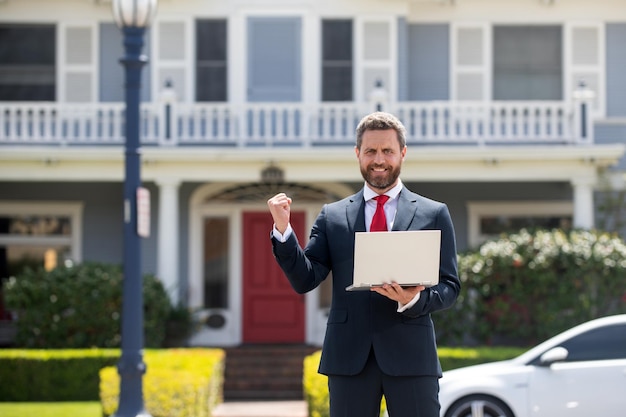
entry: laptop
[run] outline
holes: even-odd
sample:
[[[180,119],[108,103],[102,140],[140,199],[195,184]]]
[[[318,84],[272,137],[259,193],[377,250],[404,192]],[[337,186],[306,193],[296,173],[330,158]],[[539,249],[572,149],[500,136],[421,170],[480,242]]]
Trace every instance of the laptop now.
[[[423,285],[428,287],[439,284],[439,273],[441,230],[416,230],[414,231],[366,232],[357,232],[355,236],[354,271],[353,284],[346,287],[346,291],[368,290],[372,287],[379,286],[393,281],[403,286],[414,286]]]

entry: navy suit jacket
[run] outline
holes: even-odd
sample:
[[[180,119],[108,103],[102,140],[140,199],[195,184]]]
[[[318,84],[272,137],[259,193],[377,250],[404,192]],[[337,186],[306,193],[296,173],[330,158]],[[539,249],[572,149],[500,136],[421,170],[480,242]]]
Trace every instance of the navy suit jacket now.
[[[440,281],[438,285],[424,289],[416,305],[401,313],[397,313],[397,302],[370,291],[349,292],[344,289],[353,282],[354,232],[366,231],[365,223],[363,190],[340,201],[325,205],[314,223],[308,244],[302,249],[294,233],[283,244],[272,237],[273,254],[296,292],[305,293],[315,288],[332,273],[333,288],[332,299],[319,369],[320,373],[328,375],[356,375],[363,369],[372,347],[381,370],[388,375],[407,376],[441,376],[441,368],[437,354],[434,328],[430,313],[450,307],[455,301],[461,288],[457,270],[457,256],[454,229],[447,206],[414,193],[404,187],[400,193],[393,230],[441,229]],[[380,262],[393,262],[393,259],[380,259]]]

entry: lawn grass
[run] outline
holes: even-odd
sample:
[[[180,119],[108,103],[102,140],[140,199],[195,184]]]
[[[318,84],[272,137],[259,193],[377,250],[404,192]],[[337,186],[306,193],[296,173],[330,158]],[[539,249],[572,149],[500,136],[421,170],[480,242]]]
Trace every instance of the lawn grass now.
[[[102,410],[99,402],[47,402],[43,403],[31,402],[0,402],[0,416],[5,417],[102,417]]]

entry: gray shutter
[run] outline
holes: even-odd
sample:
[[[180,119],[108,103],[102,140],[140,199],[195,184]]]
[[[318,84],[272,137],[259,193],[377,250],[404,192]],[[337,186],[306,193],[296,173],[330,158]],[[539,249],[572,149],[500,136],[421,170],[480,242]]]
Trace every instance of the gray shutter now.
[[[187,35],[187,21],[165,21],[161,20],[151,28],[157,32],[156,59],[157,94],[163,89],[167,81],[171,81],[177,98],[180,102],[188,100],[187,93],[190,68],[193,66],[192,57],[188,56],[188,45],[190,41]]]
[[[452,66],[453,70],[452,79],[453,87],[452,98],[458,100],[485,100],[490,99],[490,85],[488,78],[490,67],[490,47],[490,32],[488,24],[458,24],[453,26],[453,43]]]
[[[61,43],[60,47],[61,57],[60,73],[61,91],[61,101],[70,102],[90,102],[95,101],[95,61],[93,44],[94,42],[94,28],[90,25],[73,25],[69,24],[60,26],[59,31]]]
[[[570,75],[566,87],[568,91],[566,92],[569,96],[577,89],[581,81],[584,81],[587,87],[595,93],[595,98],[593,104],[593,110],[595,115],[600,115],[604,114],[604,55],[603,44],[604,46],[604,26],[600,23],[582,23],[580,24],[572,24],[567,27],[568,32],[569,46],[565,56],[569,58],[567,63]]]

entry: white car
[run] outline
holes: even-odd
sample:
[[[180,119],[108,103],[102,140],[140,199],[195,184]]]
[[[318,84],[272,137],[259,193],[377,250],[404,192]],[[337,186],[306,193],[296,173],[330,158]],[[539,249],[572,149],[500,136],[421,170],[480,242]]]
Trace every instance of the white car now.
[[[466,367],[444,372],[440,385],[441,417],[626,417],[626,314],[596,319],[574,327],[542,343],[523,354],[511,360]]]

